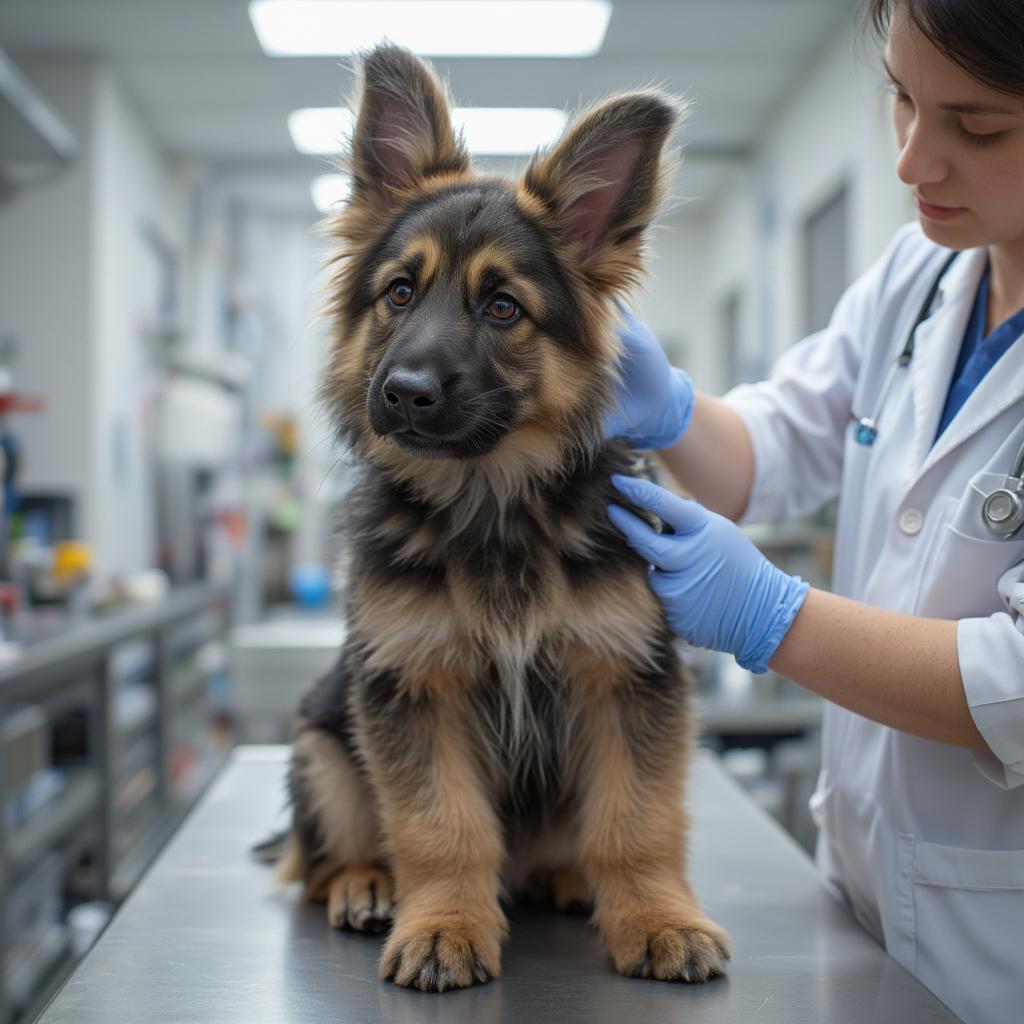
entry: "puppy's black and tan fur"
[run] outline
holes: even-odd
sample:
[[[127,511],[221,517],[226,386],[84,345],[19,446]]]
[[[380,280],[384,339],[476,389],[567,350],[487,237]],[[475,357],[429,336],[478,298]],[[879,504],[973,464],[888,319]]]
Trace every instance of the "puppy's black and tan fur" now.
[[[663,151],[679,109],[658,92],[616,96],[580,117],[552,152],[535,158],[519,182],[476,175],[451,128],[445,92],[429,68],[404,50],[382,46],[364,58],[359,113],[352,144],[353,196],[331,226],[340,246],[331,291],[335,341],[323,391],[342,436],[363,456],[364,470],[343,512],[350,555],[348,639],[336,670],[305,696],[296,722],[291,777],[295,822],[282,874],[303,881],[309,897],[326,901],[330,924],[368,931],[392,926],[380,961],[380,976],[429,991],[462,987],[497,976],[506,923],[498,898],[510,888],[544,894],[558,906],[590,905],[617,969],[626,975],[699,981],[725,970],[729,940],[702,912],[686,880],[687,821],[682,803],[691,727],[687,683],[641,561],[606,519],[612,472],[630,472],[634,460],[624,443],[603,441],[602,424],[612,398],[618,352],[614,299],[628,292],[642,272],[642,236],[660,201],[670,164]]]

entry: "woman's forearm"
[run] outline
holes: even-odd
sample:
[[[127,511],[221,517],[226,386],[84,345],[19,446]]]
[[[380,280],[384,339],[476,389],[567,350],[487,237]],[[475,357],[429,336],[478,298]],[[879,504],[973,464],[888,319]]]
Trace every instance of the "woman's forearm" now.
[[[966,699],[957,656],[957,630],[956,621],[922,618],[882,610],[812,588],[770,663],[770,668],[812,691],[863,716],[917,736],[969,748],[988,749],[971,716]]]
[[[697,392],[690,426],[672,447],[658,452],[659,458],[680,487],[707,507],[733,520],[738,519],[747,507],[754,475],[754,453],[745,424],[729,406],[713,396]]]

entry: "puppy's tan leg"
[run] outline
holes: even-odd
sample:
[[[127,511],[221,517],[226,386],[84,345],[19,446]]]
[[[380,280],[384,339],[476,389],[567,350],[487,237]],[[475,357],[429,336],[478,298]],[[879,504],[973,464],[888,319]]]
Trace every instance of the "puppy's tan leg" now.
[[[610,687],[589,697],[582,708],[580,723],[585,750],[581,773],[581,860],[595,897],[595,921],[607,943],[617,971],[627,976],[698,982],[724,972],[731,946],[726,933],[702,912],[686,880],[686,839],[689,824],[683,806],[683,778],[688,749],[684,706],[652,708],[650,690],[640,692],[627,686]]]
[[[387,926],[393,911],[391,880],[383,860],[377,813],[366,780],[360,776],[342,744],[333,735],[299,721],[294,738],[291,784],[294,809],[293,856],[285,860],[281,875],[303,878],[307,899],[327,903],[327,918],[332,927],[346,927],[361,931],[383,931]]]
[[[383,826],[395,876],[397,913],[380,961],[380,976],[404,986],[433,992],[465,987],[495,976],[500,972],[500,947],[508,926],[498,902],[499,874],[504,855],[501,831],[493,808],[484,791],[466,732],[467,713],[461,708],[422,699],[413,702],[389,686],[387,695],[378,690],[364,704],[368,760],[380,801]]]

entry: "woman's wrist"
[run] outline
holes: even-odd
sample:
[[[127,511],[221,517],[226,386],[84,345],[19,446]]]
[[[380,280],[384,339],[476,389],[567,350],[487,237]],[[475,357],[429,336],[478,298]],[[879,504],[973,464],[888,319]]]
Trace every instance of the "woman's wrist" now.
[[[956,621],[918,617],[881,609],[812,587],[769,663],[773,670],[817,694],[863,716],[889,726],[928,739],[976,749],[988,749],[970,714],[958,661]]]
[[[748,506],[754,478],[754,459],[753,446],[746,426],[738,414],[720,399],[703,392],[695,392],[686,427],[674,444],[658,452],[658,458],[681,490],[693,496],[708,508],[734,521],[740,518]]]
[[[743,667],[755,674],[763,674],[768,671],[769,665],[790,629],[805,601],[810,588],[809,584],[798,576],[790,576],[766,560],[763,572],[774,577],[774,586],[766,589],[766,593],[774,599],[775,607],[770,616],[764,617],[766,624],[760,636],[754,635],[736,656],[737,662]]]

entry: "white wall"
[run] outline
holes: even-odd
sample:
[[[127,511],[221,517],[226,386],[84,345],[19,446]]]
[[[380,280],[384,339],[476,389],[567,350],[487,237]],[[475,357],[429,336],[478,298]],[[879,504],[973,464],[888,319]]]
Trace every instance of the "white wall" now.
[[[13,335],[20,347],[15,380],[20,391],[45,394],[47,405],[43,413],[13,417],[12,427],[21,439],[24,454],[22,480],[25,486],[69,492],[81,499],[88,490],[92,426],[88,413],[92,400],[89,351],[94,300],[91,286],[90,215],[93,174],[92,130],[94,115],[92,99],[93,67],[87,60],[23,63],[21,67],[35,85],[62,114],[82,146],[77,161],[53,181],[19,193],[0,207],[0,336]]]
[[[97,67],[95,77],[95,132],[91,245],[94,296],[91,371],[93,386],[93,472],[90,482],[91,541],[95,545],[98,563],[109,573],[131,572],[152,565],[155,543],[153,460],[150,445],[154,406],[157,315],[161,279],[157,260],[142,231],[154,231],[183,258],[186,254],[187,194],[108,69]]]
[[[93,548],[97,578],[143,569],[153,563],[155,536],[147,440],[152,408],[151,351],[158,282],[156,263],[141,234],[144,223],[156,228],[169,243],[184,248],[187,194],[107,67],[90,59],[20,61],[23,71],[67,121],[82,147],[76,162],[51,184],[17,194],[0,208],[0,334],[13,334],[21,344],[16,383],[25,391],[43,393],[48,406],[41,415],[19,417],[16,427],[26,453],[23,486],[68,491],[76,497],[79,534]]]
[[[707,388],[707,382],[717,380],[719,356],[712,317],[713,311],[706,300],[707,276],[706,261],[707,221],[699,215],[684,213],[659,221],[649,235],[649,276],[636,301],[636,312],[658,337],[673,362],[685,368],[699,387]]]
[[[332,244],[316,229],[312,204],[304,214],[284,207],[269,189],[260,197],[236,181],[225,181],[224,186],[233,197],[234,288],[242,314],[237,337],[243,352],[253,361],[254,377],[249,396],[254,411],[289,415],[297,421],[297,457],[294,472],[289,475],[301,503],[301,517],[289,550],[293,564],[330,563],[333,556],[333,509],[341,473],[337,467],[332,428],[317,397],[327,348],[326,326],[318,315],[323,305],[325,268]],[[268,502],[258,481],[250,480],[250,506],[258,516]],[[253,526],[257,535],[262,528],[258,522]]]
[[[731,287],[740,287],[746,299],[743,314],[743,347],[750,357],[760,357],[766,365],[803,335],[805,305],[802,231],[807,217],[845,183],[849,188],[849,230],[847,264],[855,277],[878,257],[896,229],[914,215],[906,189],[895,176],[896,154],[874,44],[862,38],[851,20],[823,50],[765,130],[746,177],[714,203],[707,230],[708,301],[713,309]],[[718,391],[731,383],[720,379]]]
[[[848,186],[848,249],[845,261],[854,277],[878,257],[897,228],[915,215],[907,191],[895,175],[896,154],[875,43],[862,37],[851,16],[807,68],[766,126],[745,169],[723,168],[721,191],[706,199],[698,196],[656,228],[652,236],[651,280],[636,306],[675,360],[687,369],[698,388],[721,394],[730,387],[722,336],[722,305],[730,294],[740,295],[739,370],[766,372],[779,354],[802,337],[805,325],[804,228],[807,218],[844,185]],[[687,167],[684,163],[679,183],[686,193]]]

